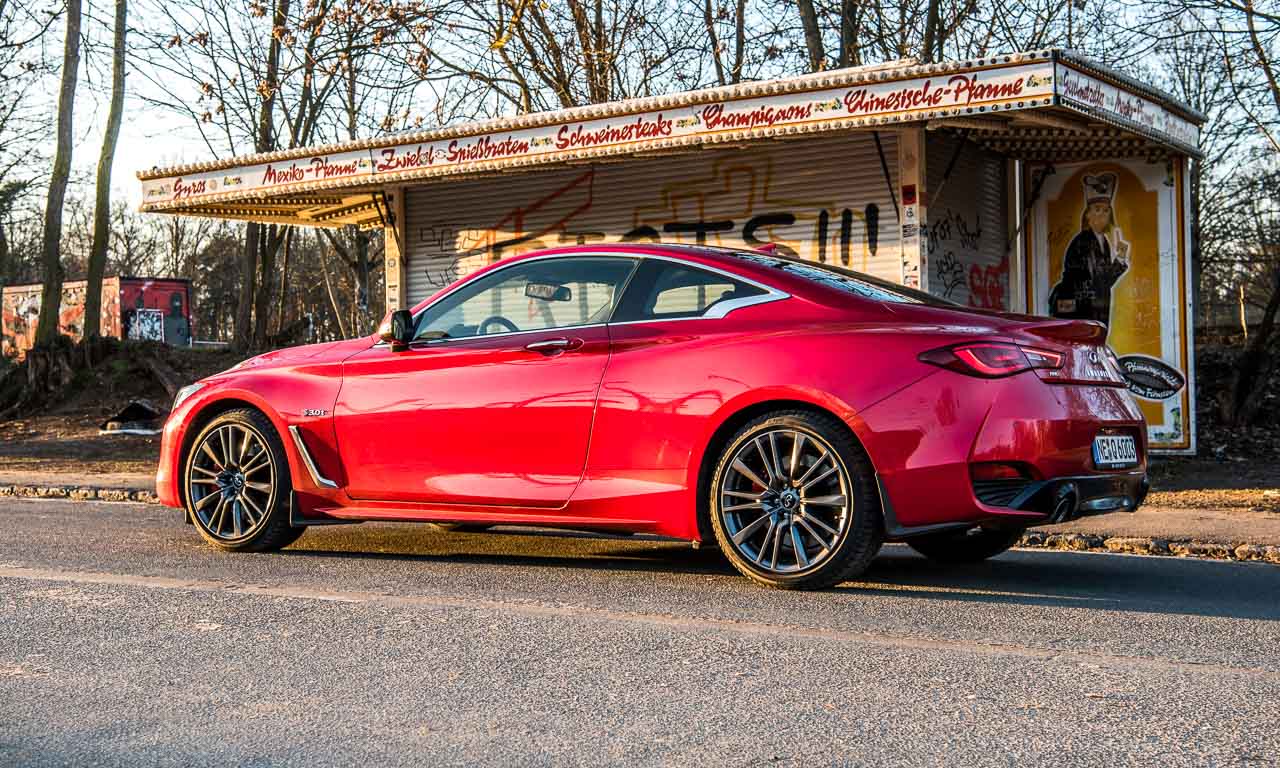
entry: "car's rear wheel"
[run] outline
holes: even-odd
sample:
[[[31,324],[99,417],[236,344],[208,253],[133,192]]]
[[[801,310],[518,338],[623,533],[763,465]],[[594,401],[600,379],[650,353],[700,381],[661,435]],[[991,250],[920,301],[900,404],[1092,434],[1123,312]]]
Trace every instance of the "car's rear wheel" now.
[[[237,409],[220,414],[202,429],[192,443],[185,463],[184,482],[185,498],[190,518],[203,538],[214,546],[227,551],[267,551],[279,549],[295,541],[305,529],[290,525],[288,509],[291,486],[287,460],[282,443],[269,419],[254,409]]]
[[[793,589],[821,589],[859,575],[868,567],[884,540],[873,471],[865,452],[845,425],[833,417],[805,411],[781,411],[757,417],[742,427],[725,445],[713,474],[710,503],[711,523],[719,546],[738,571],[765,586]]]
[[[1018,542],[1023,533],[1023,529],[991,529],[976,527],[971,529],[926,535],[909,539],[906,543],[922,555],[939,562],[953,564],[975,563],[991,558],[1008,550]]]

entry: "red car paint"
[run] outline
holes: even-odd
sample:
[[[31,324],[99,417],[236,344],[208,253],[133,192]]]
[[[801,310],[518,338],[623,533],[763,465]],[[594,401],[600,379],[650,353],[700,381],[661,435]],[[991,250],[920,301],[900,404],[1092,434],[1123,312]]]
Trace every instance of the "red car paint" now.
[[[436,294],[413,311],[488,272],[527,258],[590,254],[664,257],[729,272],[790,294],[783,300],[741,307],[720,318],[649,321],[517,334],[397,351],[374,336],[273,352],[206,380],[206,386],[175,409],[165,426],[157,485],[162,503],[182,507],[181,469],[189,439],[218,411],[244,404],[260,409],[272,420],[285,445],[300,515],[310,519],[451,521],[529,524],[637,531],[699,541],[709,535],[697,518],[710,447],[720,431],[747,410],[800,404],[828,411],[847,423],[866,449],[879,481],[890,539],[945,523],[1009,520],[1029,526],[1047,520],[1046,512],[990,506],[975,497],[970,465],[1001,461],[1028,468],[1032,479],[1145,475],[1146,449],[1144,418],[1109,363],[1100,363],[1101,325],[925,304],[889,303],[853,295],[739,256],[707,248],[631,244],[561,248],[506,259]],[[1016,344],[1062,355],[1063,367],[982,379],[920,360],[924,352],[972,341]],[[1095,435],[1111,432],[1135,436],[1140,466],[1122,473],[1095,470],[1090,449]],[[568,334],[582,341],[577,350],[549,356],[524,349],[527,343]],[[337,487],[317,485],[286,430],[296,425],[320,475]]]

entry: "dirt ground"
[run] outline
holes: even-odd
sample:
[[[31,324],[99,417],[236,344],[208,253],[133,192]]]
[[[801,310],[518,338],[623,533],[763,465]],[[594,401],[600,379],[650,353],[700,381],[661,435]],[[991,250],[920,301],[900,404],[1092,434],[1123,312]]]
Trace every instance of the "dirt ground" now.
[[[157,344],[130,344],[123,347],[91,371],[80,373],[71,387],[72,395],[37,414],[22,415],[0,424],[0,470],[79,474],[128,473],[154,473],[159,454],[160,436],[98,435],[100,424],[134,399],[146,399],[163,412],[169,406],[170,396],[142,360],[147,354],[161,360],[177,377],[181,385],[231,367],[242,358],[230,352],[180,349]]]

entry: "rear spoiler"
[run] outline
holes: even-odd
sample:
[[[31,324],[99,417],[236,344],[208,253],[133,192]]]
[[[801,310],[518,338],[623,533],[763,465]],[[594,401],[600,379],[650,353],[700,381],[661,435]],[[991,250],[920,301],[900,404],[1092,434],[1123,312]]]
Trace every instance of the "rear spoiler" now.
[[[1088,320],[1049,319],[1039,319],[1019,326],[1017,330],[1051,340],[1100,344],[1106,339],[1107,327],[1100,322]]]

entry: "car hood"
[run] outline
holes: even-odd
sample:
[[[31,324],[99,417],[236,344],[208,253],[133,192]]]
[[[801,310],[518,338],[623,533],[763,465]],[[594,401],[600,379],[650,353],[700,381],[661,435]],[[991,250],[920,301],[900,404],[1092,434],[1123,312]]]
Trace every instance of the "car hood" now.
[[[336,362],[341,362],[357,352],[367,349],[375,343],[368,337],[359,338],[292,347],[268,352],[245,360],[223,373],[237,372],[256,368]]]

